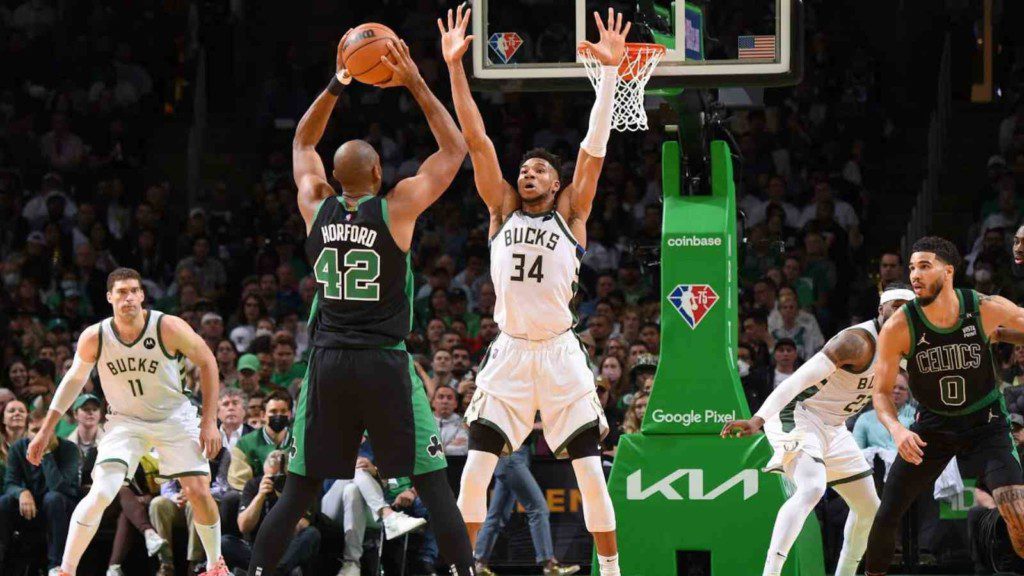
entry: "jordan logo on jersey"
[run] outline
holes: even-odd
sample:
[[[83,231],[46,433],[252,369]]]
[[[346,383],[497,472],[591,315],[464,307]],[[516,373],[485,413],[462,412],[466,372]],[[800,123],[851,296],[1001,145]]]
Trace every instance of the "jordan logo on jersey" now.
[[[150,374],[155,374],[159,367],[159,362],[143,358],[126,357],[106,362],[106,366],[112,376],[128,372],[144,372]]]
[[[667,296],[670,302],[690,328],[694,329],[703,320],[719,298],[717,294],[709,285],[701,284],[693,285],[679,285]]]

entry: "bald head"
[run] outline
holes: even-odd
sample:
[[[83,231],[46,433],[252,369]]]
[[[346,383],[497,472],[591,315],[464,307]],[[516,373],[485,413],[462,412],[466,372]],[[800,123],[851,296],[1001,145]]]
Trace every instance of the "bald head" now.
[[[362,140],[350,140],[339,147],[333,156],[333,175],[344,189],[356,192],[368,191],[375,194],[380,186],[381,174],[378,154],[370,144]]]

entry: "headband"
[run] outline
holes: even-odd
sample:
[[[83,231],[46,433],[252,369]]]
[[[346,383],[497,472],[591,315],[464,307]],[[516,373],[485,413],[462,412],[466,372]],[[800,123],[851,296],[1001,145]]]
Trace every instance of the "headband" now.
[[[880,296],[879,306],[895,300],[913,301],[916,297],[915,293],[911,290],[903,288],[885,290]]]

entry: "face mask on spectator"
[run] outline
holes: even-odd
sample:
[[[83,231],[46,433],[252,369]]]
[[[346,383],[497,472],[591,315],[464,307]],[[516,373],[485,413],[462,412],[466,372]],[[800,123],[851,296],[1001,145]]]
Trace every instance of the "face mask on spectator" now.
[[[268,418],[267,426],[276,433],[278,433],[288,427],[290,418],[286,415],[273,415]]]
[[[746,361],[742,359],[737,359],[737,365],[738,371],[740,378],[745,377],[749,374],[750,366]]]

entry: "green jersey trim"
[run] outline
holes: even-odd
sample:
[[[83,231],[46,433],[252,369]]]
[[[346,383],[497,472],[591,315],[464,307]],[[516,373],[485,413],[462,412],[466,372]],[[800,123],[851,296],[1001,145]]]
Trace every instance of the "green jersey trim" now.
[[[145,309],[146,319],[143,327],[136,339],[130,343],[125,343],[118,332],[113,318],[111,318],[110,325],[112,332],[119,342],[126,347],[131,348],[141,340],[145,334],[153,312]]]
[[[164,315],[161,315],[157,320],[156,333],[157,331],[157,340],[159,344],[161,350],[166,357],[171,360],[177,360],[177,357],[169,353],[164,345],[162,338],[160,329],[161,325]]]
[[[314,213],[310,222],[310,227],[315,223],[322,208],[325,203],[329,197],[326,197],[320,201],[314,211]]]
[[[917,300],[913,301],[913,305],[918,313],[921,320],[925,327],[934,332],[940,334],[948,334],[960,329],[962,325],[965,306],[961,290],[956,290],[959,306],[959,313],[957,322],[953,326],[946,328],[941,328],[934,325],[929,321],[927,316]]]

